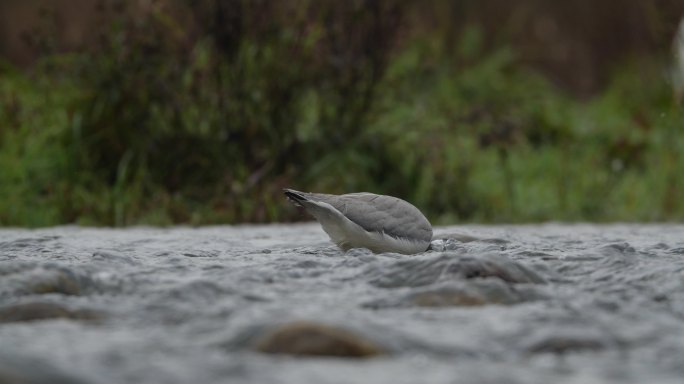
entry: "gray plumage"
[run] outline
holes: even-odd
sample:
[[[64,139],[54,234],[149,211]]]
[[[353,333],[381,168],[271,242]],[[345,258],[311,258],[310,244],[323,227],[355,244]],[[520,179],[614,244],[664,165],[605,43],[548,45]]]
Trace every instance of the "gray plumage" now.
[[[315,193],[305,193],[289,189],[284,189],[285,195],[296,204],[302,206],[315,217],[337,245],[344,250],[360,247],[367,248],[374,252],[395,252],[409,254],[421,252],[427,250],[432,239],[432,228],[429,222],[421,212],[413,205],[401,199],[394,197],[363,192],[340,195],[335,195]]]

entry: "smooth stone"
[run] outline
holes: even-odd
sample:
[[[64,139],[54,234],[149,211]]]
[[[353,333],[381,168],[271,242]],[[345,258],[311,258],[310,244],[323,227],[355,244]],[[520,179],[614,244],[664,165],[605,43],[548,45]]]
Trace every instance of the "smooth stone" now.
[[[495,305],[511,305],[539,299],[543,296],[532,290],[521,290],[508,283],[494,278],[463,282],[449,282],[440,286],[421,289],[404,295],[398,298],[388,298],[373,301],[363,305],[369,308],[415,307],[449,307]]]
[[[97,312],[85,310],[74,310],[58,304],[45,302],[31,302],[27,303],[12,304],[0,307],[0,323],[25,322],[54,319],[89,320],[97,320],[102,317]]]
[[[510,305],[526,301],[524,297],[507,283],[494,279],[488,279],[480,282],[476,282],[454,285],[450,285],[434,289],[429,289],[413,293],[407,296],[407,301],[415,306],[428,307],[471,306],[489,305],[491,304]]]
[[[496,278],[509,283],[521,283],[542,284],[546,281],[533,270],[520,263],[501,255],[489,254],[474,256],[455,253],[443,253],[435,256],[417,257],[387,263],[371,265],[367,271],[371,284],[382,288],[415,287],[428,285],[441,281],[463,280],[489,278]]]
[[[26,285],[27,290],[31,293],[38,294],[58,293],[60,294],[77,296],[82,294],[82,288],[79,280],[75,275],[66,271],[54,270],[41,277],[41,278],[31,282]]]
[[[358,358],[366,358],[381,355],[387,353],[381,347],[357,334],[339,327],[312,322],[298,321],[280,325],[261,336],[253,344],[253,349],[259,352],[273,354],[283,354],[301,356],[324,356]]]
[[[68,267],[53,263],[41,265],[34,265],[20,264],[13,268],[2,271],[2,279],[0,279],[0,296],[5,295],[15,296],[16,295],[30,295],[59,294],[71,296],[82,296],[93,290],[97,290],[97,285],[89,275],[73,270],[72,267]]]

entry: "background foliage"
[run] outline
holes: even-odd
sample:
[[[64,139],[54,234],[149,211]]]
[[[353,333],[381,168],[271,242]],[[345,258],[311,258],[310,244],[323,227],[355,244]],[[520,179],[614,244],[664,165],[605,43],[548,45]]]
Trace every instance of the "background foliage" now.
[[[606,220],[680,220],[684,218],[684,113],[673,89],[672,43],[684,6],[675,1],[633,2],[610,1],[567,9],[567,5],[541,1],[429,2],[389,0],[317,1],[167,1],[100,1],[83,20],[92,30],[73,43],[64,43],[64,20],[50,4],[35,9],[40,21],[22,35],[33,57],[14,59],[7,48],[0,69],[0,224],[38,226],[71,223],[103,225],[264,222],[303,219],[282,199],[282,187],[334,193],[365,190],[399,196],[418,205],[434,223]]]

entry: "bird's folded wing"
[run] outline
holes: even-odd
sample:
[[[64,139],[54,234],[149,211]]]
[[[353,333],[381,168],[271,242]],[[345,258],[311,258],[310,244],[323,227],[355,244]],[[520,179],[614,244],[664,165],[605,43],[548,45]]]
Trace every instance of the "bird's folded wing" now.
[[[400,199],[389,196],[377,195],[369,193],[357,193],[342,195],[332,195],[311,193],[306,196],[315,201],[321,201],[332,205],[350,220],[370,232],[384,233],[393,237],[420,240],[429,242],[432,237],[432,229],[430,224],[421,212],[414,206]]]

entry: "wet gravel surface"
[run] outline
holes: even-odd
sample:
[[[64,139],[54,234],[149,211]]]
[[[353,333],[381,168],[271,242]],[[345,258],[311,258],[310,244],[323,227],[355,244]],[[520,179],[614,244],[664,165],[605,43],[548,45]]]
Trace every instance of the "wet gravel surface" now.
[[[63,227],[36,230],[0,229],[0,383],[442,383],[681,383],[684,376],[684,225],[605,225],[460,226],[437,229],[436,250],[416,255],[376,254],[360,249],[343,252],[334,247],[317,224],[294,225],[106,229]]]

